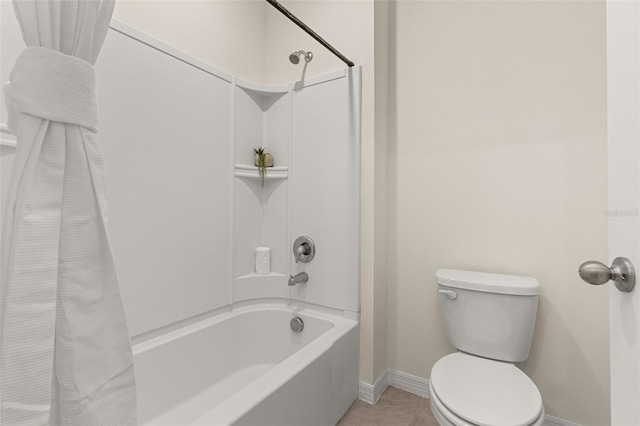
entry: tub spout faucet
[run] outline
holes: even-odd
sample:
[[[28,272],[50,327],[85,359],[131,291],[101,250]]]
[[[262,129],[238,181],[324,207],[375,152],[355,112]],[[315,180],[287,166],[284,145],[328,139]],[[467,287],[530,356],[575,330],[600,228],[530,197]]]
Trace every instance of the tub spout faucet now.
[[[295,275],[290,275],[288,282],[289,287],[290,286],[294,286],[297,284],[301,283],[305,283],[307,282],[309,278],[307,273],[305,272],[301,272]]]

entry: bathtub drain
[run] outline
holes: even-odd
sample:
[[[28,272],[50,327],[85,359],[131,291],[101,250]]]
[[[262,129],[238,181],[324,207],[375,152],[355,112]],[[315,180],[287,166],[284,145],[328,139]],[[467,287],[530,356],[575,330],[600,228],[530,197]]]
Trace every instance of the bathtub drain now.
[[[297,332],[301,332],[304,328],[304,324],[303,320],[299,317],[295,317],[291,319],[290,323],[290,327],[292,331]]]

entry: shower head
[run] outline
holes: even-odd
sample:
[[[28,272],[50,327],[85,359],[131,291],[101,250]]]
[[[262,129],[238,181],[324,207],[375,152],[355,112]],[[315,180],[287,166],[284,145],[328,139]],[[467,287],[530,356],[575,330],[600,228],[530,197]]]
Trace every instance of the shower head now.
[[[295,53],[293,53],[289,55],[289,59],[292,64],[298,64],[299,62],[299,56]]]
[[[300,55],[304,55],[305,62],[310,62],[313,58],[313,54],[311,51],[307,52],[303,51],[304,50],[299,50],[289,55],[289,59],[292,64],[298,64],[300,61]]]

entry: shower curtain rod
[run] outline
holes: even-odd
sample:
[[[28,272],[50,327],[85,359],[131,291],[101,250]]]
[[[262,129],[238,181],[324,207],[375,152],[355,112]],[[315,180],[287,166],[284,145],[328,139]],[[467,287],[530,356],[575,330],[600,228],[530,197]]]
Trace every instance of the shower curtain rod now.
[[[265,0],[270,4],[303,30],[335,55],[344,62],[350,67],[354,66],[353,62],[347,58],[315,32],[283,6],[276,0]]]

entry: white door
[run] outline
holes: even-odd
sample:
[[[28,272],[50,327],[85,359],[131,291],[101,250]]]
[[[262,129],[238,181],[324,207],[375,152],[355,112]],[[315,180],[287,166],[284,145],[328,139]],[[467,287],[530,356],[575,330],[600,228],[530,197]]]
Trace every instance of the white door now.
[[[608,82],[609,206],[608,214],[609,234],[609,262],[620,256],[628,258],[640,272],[640,228],[639,223],[640,169],[640,2],[636,0],[607,0],[607,78]],[[630,293],[620,293],[613,284],[609,284],[610,317],[611,413],[613,425],[640,425],[640,283],[636,283],[636,288]]]

